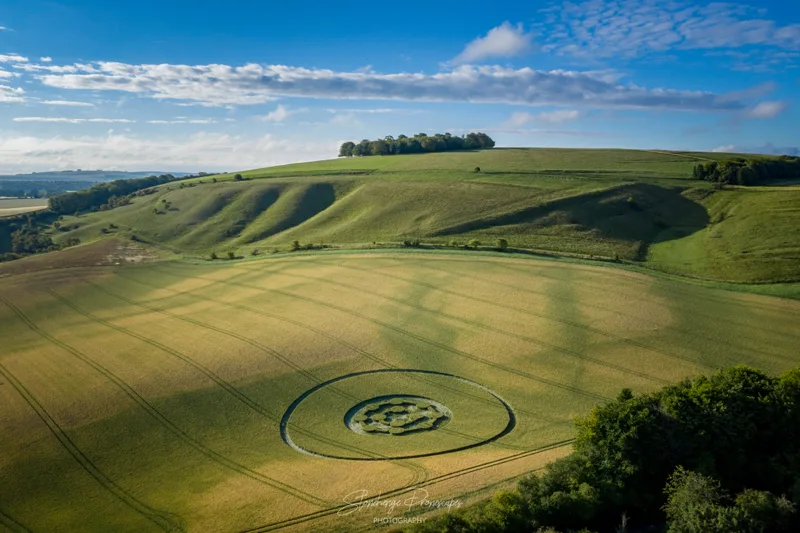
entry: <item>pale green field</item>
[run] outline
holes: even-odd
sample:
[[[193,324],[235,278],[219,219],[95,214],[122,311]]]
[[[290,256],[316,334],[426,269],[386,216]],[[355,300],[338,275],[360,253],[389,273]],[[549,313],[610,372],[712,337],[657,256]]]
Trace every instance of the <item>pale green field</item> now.
[[[48,199],[6,198],[0,198],[0,218],[41,210],[46,208],[48,204]]]
[[[741,362],[775,373],[798,365],[800,302],[725,291],[622,270],[562,262],[468,254],[324,253],[259,260],[200,264],[181,261],[117,267],[78,267],[0,278],[0,428],[0,523],[12,531],[265,531],[278,529],[351,531],[371,528],[377,510],[342,515],[336,512],[355,491],[400,496],[419,486],[436,499],[480,497],[481,489],[494,487],[569,451],[573,418],[626,387],[645,392],[689,376]],[[399,437],[354,434],[344,426],[344,412],[361,401],[388,393],[418,395],[442,402],[452,410],[453,421],[433,432]],[[493,434],[504,422],[491,398],[462,384],[437,377],[382,373],[341,380],[304,398],[287,427],[303,444],[329,454],[368,458],[383,454],[388,460],[339,460],[308,455],[292,449],[281,439],[281,418],[294,401],[319,384],[345,375],[381,369],[427,370],[459,376],[482,385],[503,398],[513,409],[516,426],[499,440],[459,452],[399,460],[392,456],[440,451]]]

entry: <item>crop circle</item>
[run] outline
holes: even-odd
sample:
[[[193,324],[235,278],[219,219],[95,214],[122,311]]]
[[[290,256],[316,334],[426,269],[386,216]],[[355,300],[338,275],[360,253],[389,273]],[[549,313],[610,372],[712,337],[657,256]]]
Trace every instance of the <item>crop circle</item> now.
[[[433,400],[416,396],[384,396],[360,402],[351,408],[344,417],[344,423],[353,432],[360,435],[395,436],[409,435],[414,433],[439,429],[448,423],[452,417],[452,413],[445,405]]]
[[[408,369],[380,369],[348,374],[320,383],[305,392],[288,407],[281,420],[280,429],[282,440],[294,450],[304,454],[332,459],[372,461],[416,458],[456,452],[491,443],[510,433],[515,428],[516,418],[510,405],[496,393],[483,385],[462,377],[442,372]]]

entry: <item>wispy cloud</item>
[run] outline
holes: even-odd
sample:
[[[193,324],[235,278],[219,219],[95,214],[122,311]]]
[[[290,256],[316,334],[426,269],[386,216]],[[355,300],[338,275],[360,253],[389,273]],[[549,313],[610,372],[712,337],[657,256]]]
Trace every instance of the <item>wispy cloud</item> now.
[[[333,114],[351,114],[355,113],[360,114],[386,114],[399,112],[408,113],[414,113],[419,111],[411,110],[405,110],[393,108],[382,108],[364,109],[342,108],[328,108],[326,111]]]
[[[318,142],[305,139],[279,139],[271,135],[257,136],[238,136],[201,132],[190,136],[165,138],[113,133],[99,136],[69,136],[62,134],[55,136],[0,135],[0,170],[4,172],[39,170],[59,168],[105,168],[139,170],[143,168],[158,168],[166,170],[209,171],[240,169],[302,161],[316,160],[335,156],[338,142]]]
[[[61,106],[80,107],[94,107],[94,104],[86,102],[75,101],[63,100],[45,100],[40,103],[47,105]]]
[[[256,104],[287,96],[328,99],[346,99],[468,102],[643,109],[659,109],[705,111],[738,111],[747,108],[746,103],[708,92],[643,87],[620,83],[618,75],[607,72],[554,70],[544,71],[528,68],[514,69],[497,66],[461,66],[450,71],[433,74],[409,73],[342,72],[275,65],[264,66],[252,64],[236,67],[224,65],[135,65],[100,62],[89,65],[72,65],[80,70],[79,74],[42,74],[36,76],[46,85],[63,89],[122,91],[158,99],[182,100],[184,104],[217,105]],[[288,108],[273,110],[273,117],[280,117]]]
[[[756,147],[751,146],[749,147],[732,144],[717,147],[711,150],[712,152],[735,153],[748,153],[774,155],[787,155],[800,156],[800,147],[777,147],[772,143],[767,143],[764,145]]]
[[[218,121],[211,119],[193,119],[179,118],[181,119],[165,120],[148,120],[147,123],[150,124],[214,124],[218,122]]]
[[[575,3],[567,2],[543,10],[544,20],[533,26],[544,35],[543,50],[562,54],[605,58],[620,57],[636,57],[669,50],[682,50],[743,49],[749,47],[771,47],[775,49],[800,50],[800,24],[782,25],[778,22],[763,18],[762,10],[747,6],[728,3],[715,3],[700,5],[681,0],[665,2],[653,0],[589,0]]]
[[[0,54],[0,63],[26,63],[30,60],[28,58],[14,53],[9,54]]]
[[[783,101],[766,101],[764,102],[760,102],[751,109],[747,111],[746,116],[750,118],[773,118],[784,112],[788,107],[790,103]]]
[[[94,123],[134,123],[137,121],[129,119],[107,118],[77,118],[55,117],[16,117],[12,119],[15,122],[26,122],[49,123],[64,123],[71,124]]]
[[[508,22],[504,22],[500,26],[493,28],[483,37],[479,37],[468,43],[462,52],[452,60],[453,64],[475,63],[491,58],[503,58],[521,55],[532,50],[532,35],[525,32],[523,24],[512,25]]]
[[[291,116],[297,114],[309,112],[309,108],[303,108],[291,109],[286,106],[279,104],[275,109],[264,116],[258,117],[262,120],[277,123],[282,123]]]
[[[21,103],[27,101],[23,95],[26,92],[21,88],[13,88],[9,86],[5,85],[0,85],[0,103]]]
[[[506,123],[506,126],[516,128],[532,123],[558,124],[570,121],[575,120],[581,116],[580,110],[568,110],[557,110],[535,114],[524,112],[514,112]]]

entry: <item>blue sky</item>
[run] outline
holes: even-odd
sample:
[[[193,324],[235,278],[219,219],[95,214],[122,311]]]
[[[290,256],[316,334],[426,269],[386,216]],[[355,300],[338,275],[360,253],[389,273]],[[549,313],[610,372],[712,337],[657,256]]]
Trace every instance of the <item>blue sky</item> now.
[[[334,2],[195,1],[3,0],[0,17],[0,173],[77,168],[154,169],[196,171],[231,170],[334,157],[340,142],[405,133],[486,131],[502,146],[614,147],[799,153],[800,3],[781,0],[745,3],[694,3],[681,0],[592,0],[584,2],[456,2],[343,4]]]

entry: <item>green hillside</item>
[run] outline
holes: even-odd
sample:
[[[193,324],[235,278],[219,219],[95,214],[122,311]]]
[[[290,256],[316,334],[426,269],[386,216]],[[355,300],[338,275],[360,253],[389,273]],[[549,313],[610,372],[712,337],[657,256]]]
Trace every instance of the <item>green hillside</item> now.
[[[65,230],[51,232],[57,244],[75,236],[84,243],[113,234],[128,236],[192,256],[207,257],[211,252],[249,255],[252,250],[286,250],[294,242],[357,247],[419,239],[426,244],[463,245],[474,239],[490,246],[503,237],[511,247],[635,261],[669,273],[734,282],[775,282],[800,280],[800,190],[794,186],[715,190],[707,183],[690,180],[692,168],[699,161],[728,159],[732,154],[619,150],[539,149],[496,149],[482,151],[342,159],[281,166],[242,172],[244,180],[235,182],[232,174],[200,178],[160,186],[155,194],[135,198],[129,206],[63,219]]]

